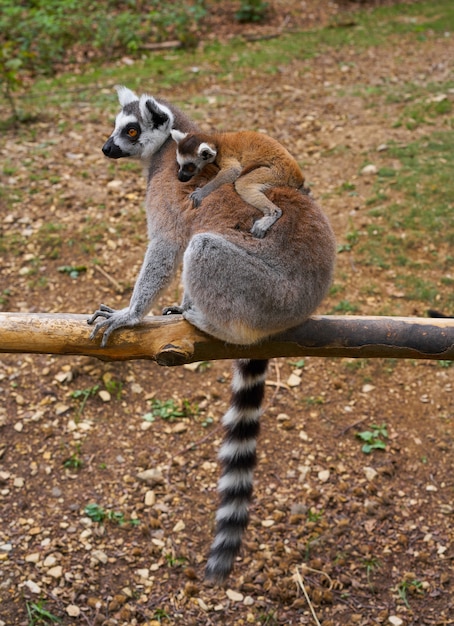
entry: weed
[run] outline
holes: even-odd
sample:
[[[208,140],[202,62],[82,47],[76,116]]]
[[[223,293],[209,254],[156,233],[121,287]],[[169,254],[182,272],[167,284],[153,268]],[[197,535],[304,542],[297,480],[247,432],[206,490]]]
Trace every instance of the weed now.
[[[354,313],[358,311],[359,307],[348,300],[341,300],[338,304],[333,307],[330,312],[331,314],[336,313],[343,313],[341,314],[350,313]]]
[[[268,2],[264,2],[263,0],[241,0],[240,7],[235,14],[236,20],[243,23],[252,22],[257,22],[262,21],[265,17],[267,12],[268,6]]]
[[[115,381],[114,379],[105,377],[104,382],[106,390],[114,397],[118,400],[121,398],[123,387],[123,383],[120,381]]]
[[[450,360],[441,360],[437,362],[440,367],[444,368],[448,368],[454,365],[454,361]]]
[[[311,508],[307,510],[307,518],[309,522],[316,523],[320,521],[323,517],[323,512],[321,511],[316,511]]]
[[[408,593],[417,594],[423,594],[423,587],[422,582],[416,579],[409,580],[405,579],[401,581],[397,587],[397,590],[399,597],[404,603],[407,608],[410,609],[410,606],[408,600]]]
[[[76,451],[70,456],[63,461],[63,466],[68,469],[72,469],[77,470],[81,469],[83,465],[83,461],[80,454],[81,446],[79,442],[76,446]]]
[[[381,566],[380,560],[375,557],[371,556],[363,559],[363,563],[366,569],[366,573],[367,579],[369,586],[372,586],[371,579],[371,574],[375,571],[373,570],[379,569]]]
[[[186,563],[188,558],[184,557],[177,557],[169,553],[165,555],[165,559],[169,567],[180,567]]]
[[[0,307],[4,307],[8,306],[9,300],[10,294],[11,296],[11,290],[9,289],[5,289],[0,292]]]
[[[305,360],[303,359],[301,359],[295,362],[289,362],[289,365],[299,369],[303,368],[305,364]]]
[[[151,399],[151,416],[148,412],[144,418],[148,421],[154,421],[150,418],[160,417],[165,420],[173,421],[174,420],[180,418],[190,417],[198,414],[198,406],[195,404],[191,404],[189,400],[185,399],[180,400],[170,399],[165,401],[161,401],[156,399]]]
[[[362,431],[356,435],[358,438],[365,442],[361,449],[366,454],[370,454],[374,450],[379,449],[383,450],[386,449],[386,440],[388,437],[388,433],[386,423],[381,425],[371,425],[370,430]]]
[[[259,622],[264,626],[276,626],[278,623],[276,611],[272,610],[266,613],[262,613],[258,615]]]
[[[86,266],[59,266],[57,269],[58,272],[68,274],[71,278],[76,279],[82,272],[86,272],[87,269]]]
[[[126,519],[125,514],[121,512],[110,510],[106,510],[101,506],[95,503],[86,505],[83,512],[91,519],[96,522],[101,524],[107,521],[112,522],[121,526],[128,524],[135,526],[140,524],[140,520],[136,518]]]
[[[153,615],[153,619],[161,623],[162,619],[170,619],[170,615],[163,609],[156,609]]]
[[[95,385],[95,386],[81,390],[76,390],[70,394],[72,398],[81,400],[78,410],[78,418],[82,415],[85,408],[87,402],[90,397],[96,394],[99,389],[99,385]]]
[[[54,615],[49,611],[45,608],[43,599],[36,602],[26,602],[26,606],[28,621],[28,626],[44,626],[50,622],[54,624],[63,622],[60,618]]]

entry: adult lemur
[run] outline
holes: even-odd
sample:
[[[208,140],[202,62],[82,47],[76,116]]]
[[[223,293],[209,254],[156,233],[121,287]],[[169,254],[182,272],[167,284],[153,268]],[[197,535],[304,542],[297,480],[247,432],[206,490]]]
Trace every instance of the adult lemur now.
[[[215,163],[220,169],[216,176],[203,186],[197,189],[189,195],[195,206],[199,206],[203,199],[224,184],[233,183],[238,194],[247,202],[263,212],[264,216],[255,222],[251,230],[252,234],[259,238],[264,237],[269,229],[282,214],[282,210],[266,196],[265,192],[275,186],[288,186],[300,189],[304,184],[304,177],[296,161],[286,149],[277,141],[262,133],[247,131],[216,133],[183,133],[175,128],[171,133],[173,138],[177,143],[177,161],[179,165],[178,179],[187,182],[211,163]]]
[[[302,323],[318,306],[330,286],[335,258],[334,236],[326,217],[308,193],[287,187],[272,189],[268,196],[284,210],[282,216],[263,240],[253,237],[250,232],[253,222],[262,215],[239,197],[230,183],[209,195],[196,210],[188,195],[217,172],[209,168],[186,184],[176,182],[176,145],[170,135],[172,125],[184,132],[197,132],[195,125],[173,105],[146,95],[138,97],[124,86],[117,90],[122,110],[117,117],[114,131],[103,147],[104,154],[110,158],[138,157],[147,168],[148,183],[146,200],[149,245],[128,307],[118,310],[102,305],[88,321],[95,325],[91,338],[104,330],[101,345],[105,345],[114,329],[137,325],[149,311],[162,291],[169,283],[182,259],[184,294],[181,307],[168,308],[167,312],[181,312],[186,319],[200,329],[226,342],[240,344],[251,344]],[[223,468],[219,484],[221,503],[216,515],[217,526],[206,569],[206,578],[222,583],[230,572],[248,522],[248,507],[252,493],[252,472],[256,459],[256,444],[268,361],[243,359],[235,363],[230,407],[223,419],[225,439],[219,454]]]

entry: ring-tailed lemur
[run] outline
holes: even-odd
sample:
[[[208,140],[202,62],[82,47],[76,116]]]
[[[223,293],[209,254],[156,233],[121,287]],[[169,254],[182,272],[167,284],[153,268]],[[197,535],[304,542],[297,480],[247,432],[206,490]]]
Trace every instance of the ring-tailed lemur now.
[[[219,168],[217,175],[202,187],[198,188],[189,195],[197,208],[204,198],[224,184],[233,183],[238,194],[247,202],[263,212],[264,217],[256,221],[251,230],[252,234],[259,238],[264,237],[269,229],[280,217],[282,213],[281,209],[266,196],[265,192],[275,186],[289,186],[299,189],[304,186],[304,177],[296,161],[286,149],[277,141],[262,133],[251,131],[216,133],[183,133],[176,129],[171,131],[173,139],[177,142],[177,161],[179,165],[178,179],[185,183],[211,163],[215,163]]]
[[[215,174],[217,170],[208,168],[185,185],[176,184],[176,145],[170,134],[172,124],[183,132],[197,132],[195,124],[173,105],[146,95],[138,97],[126,87],[117,89],[122,110],[116,118],[115,130],[102,149],[111,158],[131,157],[140,158],[147,168],[147,213],[149,245],[128,307],[118,310],[102,305],[87,322],[94,325],[91,339],[103,330],[101,345],[105,346],[114,329],[137,325],[149,311],[161,292],[169,284],[182,258],[184,294],[181,306],[167,308],[167,313],[179,312],[196,327],[226,342],[247,345],[303,323],[325,297],[331,282],[335,257],[335,241],[328,220],[310,195],[289,187],[273,188],[269,193],[271,200],[283,208],[283,215],[265,239],[254,238],[249,232],[259,212],[242,200],[231,185],[225,185],[204,199],[201,210],[194,210],[189,194]],[[229,574],[240,549],[243,532],[248,522],[248,507],[252,493],[252,472],[256,459],[256,444],[268,361],[244,359],[235,363],[230,407],[223,419],[225,438],[219,454],[223,469],[219,484],[221,502],[217,515],[216,532],[206,568],[206,577],[216,582],[223,582]]]

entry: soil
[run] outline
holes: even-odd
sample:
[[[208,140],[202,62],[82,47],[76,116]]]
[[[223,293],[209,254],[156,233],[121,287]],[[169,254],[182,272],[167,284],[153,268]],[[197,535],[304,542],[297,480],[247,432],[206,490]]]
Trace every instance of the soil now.
[[[218,467],[216,456],[222,437],[220,420],[229,403],[230,363],[221,361],[166,369],[150,362],[104,363],[92,358],[2,354],[0,365],[0,599],[1,626],[53,623],[103,625],[211,624],[436,625],[454,624],[453,387],[452,370],[432,361],[328,359],[274,359],[269,370],[251,518],[243,551],[225,587],[212,587],[203,581],[204,564],[213,533]],[[128,169],[106,162],[99,149],[112,127],[112,119],[95,119],[90,107],[78,102],[77,111],[59,110],[58,119],[45,112],[29,132],[8,131],[0,151],[3,163],[16,166],[3,183],[17,190],[18,200],[13,211],[1,210],[2,235],[17,234],[18,245],[1,252],[3,310],[92,313],[101,301],[117,307],[126,306],[147,243],[143,210],[144,183],[138,165]],[[421,42],[405,37],[386,48],[322,53],[310,61],[296,59],[275,76],[252,73],[244,87],[197,75],[189,87],[159,90],[146,84],[142,89],[181,103],[197,94],[209,98],[210,110],[193,100],[183,108],[207,127],[261,128],[281,141],[304,163],[306,177],[330,218],[340,243],[352,225],[367,224],[366,199],[371,192],[371,178],[358,174],[371,151],[386,164],[386,154],[376,148],[392,140],[407,143],[424,131],[393,126],[405,103],[382,100],[379,107],[369,108],[353,86],[445,81],[453,58],[453,39],[429,35]],[[424,308],[398,294],[391,273],[355,264],[353,255],[340,254],[337,271],[359,313],[370,315],[386,302],[394,315],[425,315]],[[334,14],[352,16],[345,8],[329,2],[290,2],[288,15],[306,15],[310,26]],[[375,426],[386,425],[385,449],[364,453],[358,434]],[[273,22],[243,29],[260,35],[283,27],[276,9]],[[157,399],[181,414],[165,418],[150,415]],[[154,310],[178,300],[178,279]],[[357,195],[332,193],[343,181],[355,181]],[[227,36],[238,27],[224,15],[217,28]],[[318,312],[330,312],[338,301],[333,293]],[[364,287],[379,280],[379,290],[370,297]],[[60,268],[84,266],[75,277]],[[349,144],[348,158],[334,147]],[[47,176],[32,176],[34,167]]]

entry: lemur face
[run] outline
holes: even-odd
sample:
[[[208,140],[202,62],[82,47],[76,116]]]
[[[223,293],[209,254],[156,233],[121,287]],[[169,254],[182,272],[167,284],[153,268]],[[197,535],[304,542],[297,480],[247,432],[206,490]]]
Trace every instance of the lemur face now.
[[[171,132],[172,137],[177,144],[177,150],[176,157],[179,168],[178,175],[178,179],[182,182],[187,182],[197,174],[204,169],[205,166],[215,161],[217,154],[215,147],[204,142],[200,142],[198,136],[193,134],[182,133],[177,129],[172,129]]]
[[[151,96],[143,95],[139,97],[126,87],[118,87],[117,92],[122,109],[116,118],[114,131],[104,145],[102,151],[107,157],[116,159],[126,157],[148,160],[161,146],[169,136],[173,123],[173,114],[166,106],[159,103]]]

